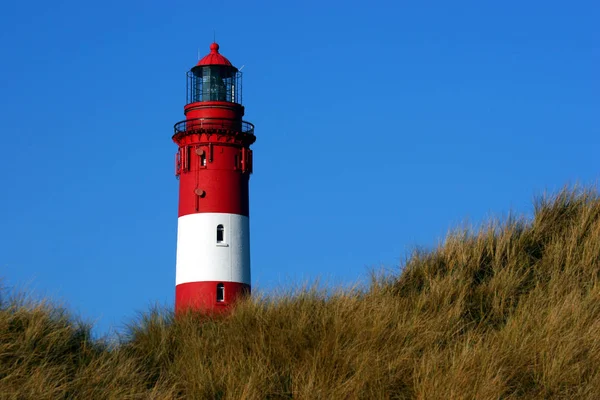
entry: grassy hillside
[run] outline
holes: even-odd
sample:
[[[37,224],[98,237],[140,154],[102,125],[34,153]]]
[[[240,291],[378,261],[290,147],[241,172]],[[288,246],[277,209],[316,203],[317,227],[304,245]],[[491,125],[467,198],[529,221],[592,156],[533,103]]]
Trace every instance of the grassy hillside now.
[[[600,391],[600,203],[598,192],[570,190],[536,203],[533,220],[510,219],[492,223],[474,232],[461,230],[449,235],[437,249],[412,254],[400,276],[375,278],[368,289],[342,292],[325,297],[318,291],[310,289],[274,300],[256,298],[241,304],[230,317],[207,318],[191,314],[174,322],[171,312],[152,310],[131,325],[126,336],[113,346],[90,339],[90,328],[56,307],[9,298],[0,303],[0,398],[27,398],[252,399],[354,399],[417,398],[421,399],[574,398],[598,398]]]

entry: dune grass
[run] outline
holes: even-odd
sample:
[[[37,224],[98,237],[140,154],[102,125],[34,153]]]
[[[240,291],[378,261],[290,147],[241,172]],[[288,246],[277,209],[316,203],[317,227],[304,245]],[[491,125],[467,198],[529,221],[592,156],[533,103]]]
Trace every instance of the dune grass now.
[[[528,220],[510,217],[471,231],[464,229],[453,231],[436,249],[412,253],[399,276],[374,277],[368,288],[326,294],[311,288],[278,298],[256,297],[239,304],[230,316],[209,317],[189,314],[175,320],[170,310],[152,309],[132,322],[116,346],[91,338],[90,326],[78,321],[62,309],[42,302],[29,302],[13,298],[3,299],[0,305],[0,397],[8,399],[36,398],[127,399],[401,399],[598,398],[600,389],[600,198],[596,189],[571,189],[536,201],[533,219]]]

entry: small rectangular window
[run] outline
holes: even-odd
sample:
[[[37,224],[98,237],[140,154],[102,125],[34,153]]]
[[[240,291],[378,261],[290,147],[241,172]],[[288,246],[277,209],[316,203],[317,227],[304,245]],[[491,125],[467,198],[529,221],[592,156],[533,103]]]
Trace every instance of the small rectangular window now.
[[[175,175],[178,177],[180,175],[181,169],[181,153],[182,152],[178,151],[175,156]]]
[[[183,148],[183,168],[185,171],[189,171],[190,169],[189,161],[190,157],[190,146],[187,146]]]
[[[223,225],[219,224],[217,227],[216,235],[216,239],[217,243],[223,243],[224,241],[224,234],[225,234]]]
[[[200,157],[200,165],[201,167],[205,167],[206,165],[206,152],[202,147],[198,147],[195,151],[198,156]]]
[[[218,302],[224,302],[224,285],[223,283],[219,283],[218,285],[217,283],[216,300]]]

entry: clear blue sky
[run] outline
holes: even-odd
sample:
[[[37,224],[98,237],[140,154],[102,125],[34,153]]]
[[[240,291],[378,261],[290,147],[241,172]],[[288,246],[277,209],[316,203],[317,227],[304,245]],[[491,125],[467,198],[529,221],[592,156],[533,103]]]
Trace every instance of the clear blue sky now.
[[[414,246],[433,246],[452,228],[467,220],[476,224],[493,215],[504,215],[510,210],[530,214],[532,196],[573,182],[592,183],[597,181],[600,125],[600,6],[598,2],[506,2],[256,1],[203,2],[159,1],[35,1],[4,1],[0,14],[0,275],[5,286],[25,287],[64,302],[74,312],[96,323],[99,334],[120,326],[153,303],[172,304],[174,297],[178,182],[173,175],[175,146],[171,141],[172,125],[183,118],[186,71],[206,52],[215,32],[223,54],[243,70],[246,119],[256,124],[255,172],[251,179],[251,244],[253,288],[268,293],[319,278],[334,286],[365,280],[371,267],[395,269]]]

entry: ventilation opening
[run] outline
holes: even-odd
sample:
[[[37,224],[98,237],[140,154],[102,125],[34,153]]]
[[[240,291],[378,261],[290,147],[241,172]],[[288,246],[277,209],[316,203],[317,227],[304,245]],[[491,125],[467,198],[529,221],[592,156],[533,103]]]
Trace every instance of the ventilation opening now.
[[[223,243],[224,241],[224,229],[223,225],[219,224],[217,227],[216,235],[216,239],[217,243]]]
[[[219,302],[224,302],[224,285],[223,283],[219,283],[218,285],[217,283],[216,297],[216,301]]]

